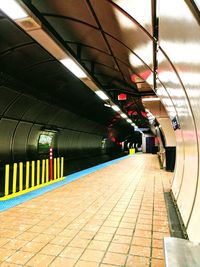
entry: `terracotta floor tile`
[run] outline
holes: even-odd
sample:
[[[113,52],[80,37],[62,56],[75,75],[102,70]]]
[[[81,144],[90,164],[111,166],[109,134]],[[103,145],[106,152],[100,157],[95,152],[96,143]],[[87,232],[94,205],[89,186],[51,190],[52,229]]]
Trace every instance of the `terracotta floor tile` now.
[[[57,245],[53,244],[48,244],[39,252],[42,254],[56,256],[65,248],[62,246]]]
[[[140,230],[151,231],[152,229],[152,225],[150,224],[137,224],[136,227],[136,229]]]
[[[122,222],[127,223],[131,223],[135,224],[136,220],[136,218],[123,217]]]
[[[150,249],[149,247],[139,246],[134,246],[136,245],[132,246],[131,245],[130,254],[138,256],[146,257],[150,257]]]
[[[44,226],[38,226],[36,225],[34,226],[28,230],[30,231],[28,232],[41,233],[47,228]]]
[[[101,261],[104,255],[104,251],[93,250],[87,249],[83,254],[80,259],[86,261],[102,262]]]
[[[149,267],[149,265],[150,259],[145,257],[133,256],[129,256],[125,266],[128,267]]]
[[[164,260],[156,259],[153,258],[152,260],[152,264],[151,267],[165,267],[165,265]]]
[[[24,246],[27,242],[28,241],[21,240],[13,239],[11,240],[4,245],[3,248],[5,248],[9,250],[10,249],[18,250],[19,249]]]
[[[163,240],[161,239],[153,239],[152,247],[157,248],[163,249],[164,244],[163,246]]]
[[[163,192],[169,190],[173,174],[168,174],[160,169],[156,155],[141,154],[133,157],[129,157],[117,163],[98,171],[85,176],[71,183],[54,190],[15,207],[0,214],[0,261],[8,259],[17,260],[16,254],[22,262],[35,261],[39,265],[51,264],[50,266],[68,267],[75,266],[100,266],[105,267],[130,265],[132,261],[134,267],[146,266],[149,259],[151,238],[153,238],[153,250],[152,267],[158,267],[163,266],[162,253],[162,238],[170,235],[164,196]],[[28,260],[23,253],[30,253],[25,255],[34,256]],[[13,262],[6,262],[11,265],[17,265]],[[106,257],[101,261],[106,251]],[[3,249],[4,246],[12,249]],[[126,254],[130,250],[131,255]],[[18,266],[24,266],[21,262]],[[47,257],[44,262],[43,257]]]
[[[63,237],[59,235],[57,236],[49,242],[52,244],[58,245],[65,246],[70,243],[70,241],[73,239],[68,237]]]
[[[111,264],[119,266],[124,266],[126,259],[126,255],[124,254],[113,253],[111,252],[107,252],[104,259],[103,258],[103,263],[107,264]]]
[[[89,245],[90,240],[87,239],[75,238],[69,243],[70,248],[71,247],[83,248],[87,247],[88,243]]]
[[[94,232],[84,231],[80,231],[77,235],[78,238],[89,239],[91,240],[94,236],[96,234]]]
[[[108,249],[109,252],[113,252],[118,253],[127,254],[129,249],[129,245],[127,244],[121,244],[115,243],[111,243]]]
[[[145,246],[150,247],[151,245],[151,240],[150,238],[146,238],[134,236],[132,241],[132,245]]]
[[[17,237],[17,239],[30,241],[34,239],[38,234],[38,233],[29,232],[25,232],[23,233]]]
[[[118,228],[113,227],[103,226],[99,229],[99,232],[105,233],[109,233],[113,234],[116,230]]]
[[[94,238],[94,240],[105,241],[110,241],[112,239],[113,235],[114,234],[102,233],[98,233]]]
[[[60,257],[65,257],[74,259],[78,259],[80,257],[84,250],[83,248],[67,247],[61,252]]]
[[[163,239],[164,237],[168,237],[171,235],[169,233],[157,232],[154,231],[153,234],[153,238],[158,239],[164,240]]]
[[[53,256],[40,254],[36,254],[33,258],[26,263],[27,266],[36,267],[44,267],[49,266],[49,265],[53,260],[55,257]]]
[[[47,243],[56,237],[54,235],[44,234],[40,234],[35,238],[32,240],[35,242],[42,242]]]
[[[113,267],[117,265],[104,264],[102,264],[98,267]]]
[[[118,227],[119,223],[118,221],[114,221],[108,220],[104,222],[103,226],[114,227]]]
[[[22,251],[18,251],[15,253],[5,261],[13,263],[17,264],[22,265],[23,265],[27,263],[30,259],[31,258],[34,256],[34,253]]]
[[[58,257],[48,266],[53,267],[73,267],[77,260],[76,259],[72,259],[63,257]]]
[[[119,228],[118,229],[116,233],[118,235],[128,236],[132,236],[133,234],[133,229]]]
[[[121,222],[119,226],[119,227],[123,228],[134,229],[135,227],[135,223],[125,222]]]
[[[4,238],[0,238],[0,247],[4,245],[10,241],[12,239]]]
[[[131,240],[132,237],[128,236],[119,235],[115,235],[112,241],[112,242],[117,243],[126,244],[130,244]]]
[[[76,267],[98,267],[99,265],[99,263],[88,261],[83,261],[81,260],[77,262],[75,266]]]
[[[9,250],[2,248],[0,248],[0,262],[5,260],[10,256],[15,253],[15,250]]]
[[[155,248],[153,248],[152,252],[152,256],[153,258],[164,259],[164,254],[163,249]]]
[[[102,241],[95,240],[91,241],[91,242],[88,247],[88,249],[104,251],[106,250],[109,244],[109,242],[107,241]]]
[[[142,230],[138,229],[136,229],[134,233],[134,236],[143,237],[147,238],[151,238],[151,234],[152,236],[151,231]]]
[[[78,232],[79,231],[75,230],[66,229],[62,231],[58,234],[61,235],[63,237],[71,237],[71,238],[75,237]]]
[[[20,265],[6,262],[3,262],[3,264],[2,262],[0,266],[3,267],[20,267]]]
[[[46,245],[46,243],[38,242],[30,241],[32,242],[29,242],[24,246],[20,249],[23,251],[37,253],[39,251]]]

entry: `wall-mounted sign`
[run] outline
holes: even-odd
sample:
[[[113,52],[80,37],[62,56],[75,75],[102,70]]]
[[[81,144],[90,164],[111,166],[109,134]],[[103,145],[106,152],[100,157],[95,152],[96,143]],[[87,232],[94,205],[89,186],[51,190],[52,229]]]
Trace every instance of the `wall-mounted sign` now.
[[[180,125],[177,117],[176,115],[172,120],[172,125],[174,130],[180,129]]]

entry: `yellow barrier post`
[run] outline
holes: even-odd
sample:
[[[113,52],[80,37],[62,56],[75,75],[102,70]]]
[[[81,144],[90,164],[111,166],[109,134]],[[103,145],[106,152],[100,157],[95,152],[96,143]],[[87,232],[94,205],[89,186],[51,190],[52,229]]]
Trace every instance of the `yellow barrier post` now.
[[[29,181],[30,167],[30,163],[28,160],[26,163],[26,189],[30,188],[29,187]]]
[[[135,154],[135,148],[131,148],[130,150],[129,148],[129,154],[131,155]]]
[[[63,178],[64,174],[64,157],[61,157],[61,176],[60,174],[61,178]]]
[[[49,180],[49,161],[50,160],[46,159],[46,184]]]
[[[34,187],[35,185],[35,161],[32,161],[31,166],[31,186]]]
[[[60,158],[57,158],[57,178],[60,178]]]
[[[17,163],[14,163],[13,166],[13,183],[12,192],[13,194],[16,193],[16,189],[17,177]]]
[[[42,163],[42,184],[44,184],[45,174],[45,161],[43,158]]]
[[[9,167],[10,167],[8,163],[5,167],[5,196],[8,196],[9,192]]]
[[[37,160],[37,185],[41,184],[40,183],[40,160]]]
[[[54,171],[54,180],[57,179],[57,161],[55,157],[54,159],[54,167],[53,165]]]
[[[19,191],[22,191],[23,189],[23,164],[21,161],[19,164]]]

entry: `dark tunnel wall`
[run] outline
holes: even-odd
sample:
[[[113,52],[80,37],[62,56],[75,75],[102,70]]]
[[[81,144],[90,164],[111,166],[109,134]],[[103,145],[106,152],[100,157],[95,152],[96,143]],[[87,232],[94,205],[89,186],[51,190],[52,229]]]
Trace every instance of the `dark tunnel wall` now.
[[[49,129],[57,129],[58,131],[53,140],[54,156],[63,156],[67,159],[73,159],[73,160],[85,157],[91,157],[102,153],[102,140],[107,134],[107,128],[104,126],[80,116],[71,112],[36,99],[36,98],[22,94],[14,90],[1,85],[0,90],[1,99],[0,104],[0,113],[1,117],[0,124],[0,156],[1,164],[11,162],[16,162],[41,158],[43,155],[38,154],[38,138],[44,128]]]

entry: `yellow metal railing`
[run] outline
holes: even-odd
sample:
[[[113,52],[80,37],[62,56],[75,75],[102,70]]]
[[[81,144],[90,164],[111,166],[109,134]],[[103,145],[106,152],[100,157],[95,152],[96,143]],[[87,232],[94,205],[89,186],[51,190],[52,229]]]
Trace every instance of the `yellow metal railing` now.
[[[49,159],[40,160],[23,163],[22,162],[18,163],[14,163],[12,167],[10,164],[5,165],[5,177],[4,196],[0,197],[0,201],[9,199],[26,193],[42,187],[56,182],[64,179],[63,175],[64,171],[64,158],[63,157],[59,158],[54,158],[53,160],[52,179],[50,179],[50,164]]]

